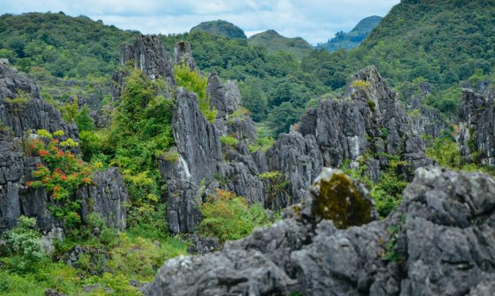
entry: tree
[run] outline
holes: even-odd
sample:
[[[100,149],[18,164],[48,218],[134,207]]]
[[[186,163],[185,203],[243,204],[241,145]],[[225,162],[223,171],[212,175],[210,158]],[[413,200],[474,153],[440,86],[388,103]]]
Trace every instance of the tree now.
[[[301,115],[304,109],[298,109],[294,108],[290,102],[284,102],[279,106],[275,107],[269,114],[268,119],[268,125],[271,130],[277,135],[281,133],[285,133],[289,131],[291,125],[298,122]]]

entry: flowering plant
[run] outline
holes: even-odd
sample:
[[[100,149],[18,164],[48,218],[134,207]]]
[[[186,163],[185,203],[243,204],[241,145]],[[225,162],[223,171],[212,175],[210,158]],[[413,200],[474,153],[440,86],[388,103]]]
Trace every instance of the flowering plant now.
[[[73,225],[80,222],[80,217],[77,212],[80,207],[79,202],[70,200],[78,188],[85,185],[91,184],[90,172],[92,172],[91,167],[73,154],[69,149],[78,146],[78,143],[69,138],[63,142],[61,139],[65,134],[61,131],[57,131],[52,134],[45,130],[38,130],[38,138],[31,141],[30,147],[35,154],[39,155],[42,161],[36,165],[36,169],[32,174],[35,181],[28,182],[27,186],[31,188],[38,188],[43,187],[51,196],[54,201],[58,201],[63,207],[54,206],[50,209],[54,215],[69,225]]]

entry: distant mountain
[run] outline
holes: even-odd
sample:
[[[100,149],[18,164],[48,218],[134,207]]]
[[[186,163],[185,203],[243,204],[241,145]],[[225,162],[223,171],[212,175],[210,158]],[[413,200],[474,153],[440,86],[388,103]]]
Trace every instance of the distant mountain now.
[[[375,27],[379,24],[383,17],[377,16],[372,16],[361,20],[351,32],[347,33],[341,31],[336,34],[334,38],[325,43],[318,44],[317,48],[323,48],[327,50],[332,52],[341,49],[347,50],[357,48],[361,43]]]
[[[229,22],[222,20],[213,21],[203,22],[196,26],[191,29],[190,32],[195,32],[200,31],[208,33],[219,36],[230,38],[236,38],[245,39],[247,38],[243,30],[235,25]]]
[[[294,54],[297,58],[301,58],[311,52],[313,48],[307,41],[299,37],[293,38],[288,38],[281,35],[273,30],[269,30],[264,32],[256,34],[252,36],[248,39],[248,44],[255,46],[261,46],[266,48],[270,52],[274,52],[285,51]]]

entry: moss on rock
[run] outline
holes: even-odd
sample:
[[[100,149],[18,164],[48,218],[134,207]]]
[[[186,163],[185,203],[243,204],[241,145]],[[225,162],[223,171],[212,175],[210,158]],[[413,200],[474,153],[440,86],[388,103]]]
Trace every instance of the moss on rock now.
[[[343,172],[339,170],[330,170],[322,173],[319,182],[319,192],[315,194],[312,206],[312,211],[313,215],[319,218],[332,220],[337,228],[341,229],[345,229],[351,226],[358,226],[374,221],[372,205],[371,201],[365,198],[354,184],[352,180]]]

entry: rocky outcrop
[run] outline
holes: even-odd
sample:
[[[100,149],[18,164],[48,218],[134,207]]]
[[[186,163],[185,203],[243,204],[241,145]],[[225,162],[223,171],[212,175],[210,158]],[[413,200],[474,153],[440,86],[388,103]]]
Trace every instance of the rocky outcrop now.
[[[427,166],[432,162],[424,155],[425,145],[420,135],[414,133],[411,122],[397,96],[388,86],[375,67],[371,66],[356,73],[346,87],[346,96],[350,99],[336,100],[329,99],[322,101],[318,109],[310,110],[302,118],[299,130],[303,135],[314,135],[321,152],[325,166],[340,167],[347,159],[355,166],[364,161],[368,165],[372,179],[376,180],[379,176],[380,169],[387,167],[388,163],[387,155],[398,156],[409,163],[403,174],[410,179],[415,168]]]
[[[248,238],[227,244],[224,251],[197,257],[181,257],[168,261],[160,270],[154,282],[146,288],[145,295],[288,295],[292,294],[311,295],[399,295],[403,296],[426,295],[489,295],[495,288],[493,283],[495,256],[490,247],[495,243],[495,181],[489,176],[477,173],[462,173],[446,171],[437,168],[427,169],[417,169],[413,183],[405,189],[402,206],[385,220],[369,223],[362,226],[338,229],[332,221],[320,218],[315,203],[321,202],[321,184],[314,184],[305,202],[286,213],[285,219],[267,228],[258,229]],[[356,193],[359,184],[351,182],[342,188]],[[339,173],[329,171],[326,180]]]
[[[464,89],[458,110],[459,122],[459,130],[457,138],[460,153],[465,161],[484,165],[495,166],[495,106],[493,98],[488,98],[469,89]]]
[[[175,77],[174,77],[172,61],[157,35],[139,35],[132,44],[124,43],[121,52],[121,66],[129,66],[140,70],[152,80],[160,78],[168,82],[169,85],[176,85]],[[118,70],[112,77],[111,89],[112,101],[118,101],[123,91],[125,77],[128,75],[125,69],[121,70]]]
[[[173,72],[173,68],[171,60],[168,54],[163,47],[162,43],[157,35],[139,35],[136,39],[133,44],[124,44],[121,57],[121,64],[124,65],[129,62],[133,64],[135,69],[139,69],[146,75],[152,79],[163,78],[171,84],[175,86],[175,80]]]
[[[449,126],[448,121],[440,111],[432,107],[425,105],[423,100],[433,92],[432,86],[428,82],[423,82],[416,85],[414,84],[407,84],[402,87],[401,94],[403,95],[405,103],[405,108],[410,116],[414,133],[420,135],[428,140],[432,140],[440,136],[442,132],[446,130]]]
[[[55,203],[42,188],[35,189],[26,187],[27,181],[32,180],[32,171],[43,161],[38,157],[32,156],[26,143],[32,136],[32,132],[39,129],[44,129],[50,132],[64,131],[65,138],[70,137],[77,141],[79,136],[76,124],[68,124],[62,120],[60,112],[41,99],[38,88],[33,82],[7,65],[0,65],[0,232],[10,229],[17,224],[17,219],[22,215],[36,218],[38,228],[46,232],[63,225],[52,216],[49,208]],[[80,190],[73,198],[80,198],[83,205],[80,214],[85,222],[90,212],[99,213],[109,226],[125,228],[125,209],[123,205],[129,199],[122,178],[115,168],[102,172],[96,173],[92,178],[94,184]]]
[[[80,188],[76,193],[76,199],[82,201],[81,216],[84,223],[88,222],[87,219],[91,213],[95,213],[102,217],[106,223],[107,226],[116,228],[124,231],[126,227],[126,215],[127,211],[126,207],[129,202],[128,192],[123,179],[117,168],[109,168],[107,170],[95,173],[93,177],[93,184],[91,185]]]
[[[180,41],[175,44],[174,51],[174,64],[183,64],[187,67],[192,71],[196,71],[197,67],[194,57],[192,55],[191,47],[189,43],[185,41]]]
[[[241,106],[241,95],[236,83],[231,81],[227,82],[225,85],[221,82],[220,77],[215,73],[213,73],[208,76],[207,95],[211,107],[217,109],[217,116],[215,122],[215,126],[223,133],[227,133],[227,125],[229,116]]]
[[[53,132],[61,129],[66,135],[75,139],[78,137],[77,127],[73,124],[68,124],[60,119],[61,115],[59,111],[51,106],[50,104],[41,99],[39,88],[29,79],[25,75],[18,73],[16,69],[12,68],[8,65],[4,65],[0,64],[0,126],[9,127],[16,137],[21,137],[25,135],[25,132],[31,132],[32,130],[43,129]]]
[[[320,173],[323,166],[323,160],[314,136],[310,134],[304,137],[299,133],[293,132],[289,134],[283,134],[279,136],[279,140],[274,143],[273,147],[268,150],[266,154],[269,170],[279,172],[283,174],[284,180],[288,182],[288,190],[285,192],[281,192],[279,196],[271,197],[276,199],[274,209],[285,208],[291,204],[301,202],[305,194],[307,189]],[[268,192],[267,196],[270,196],[270,192]]]
[[[199,108],[197,95],[179,87],[176,93],[176,104],[172,118],[172,126],[176,148],[176,157],[169,159],[162,159],[159,163],[159,170],[168,187],[167,192],[168,200],[167,215],[170,230],[175,233],[182,232],[192,232],[195,226],[201,219],[199,207],[201,205],[203,192],[199,192],[201,184],[209,185],[213,181],[218,171],[218,163],[222,161],[222,154],[219,131],[203,116]]]

